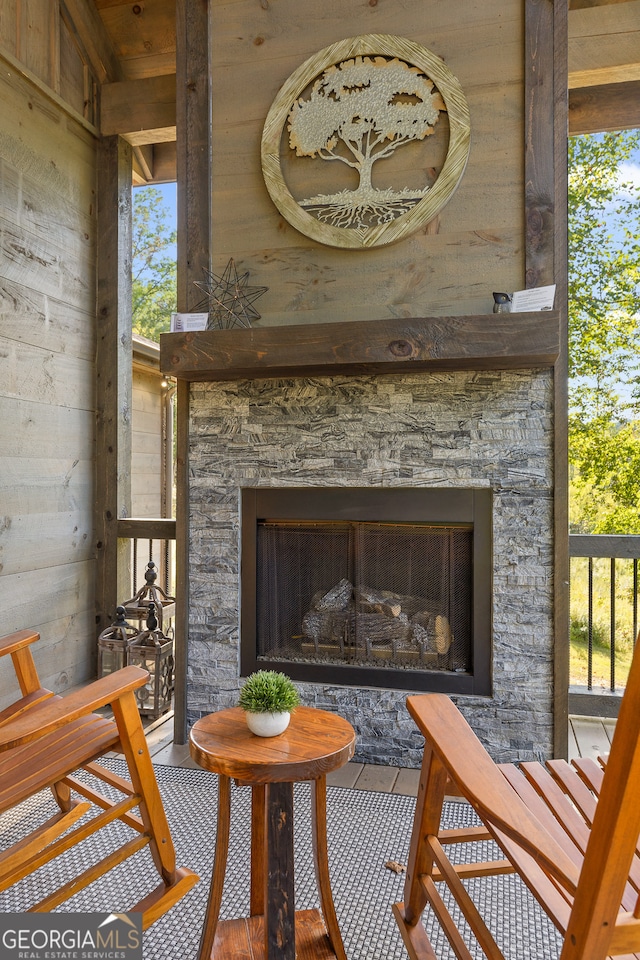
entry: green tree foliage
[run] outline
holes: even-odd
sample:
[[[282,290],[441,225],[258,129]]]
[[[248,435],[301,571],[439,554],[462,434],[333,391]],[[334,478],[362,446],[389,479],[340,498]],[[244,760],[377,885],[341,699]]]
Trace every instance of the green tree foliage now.
[[[640,533],[640,354],[638,350],[638,325],[640,306],[640,188],[622,180],[621,169],[640,149],[640,131],[574,137],[569,140],[569,268],[570,464],[572,475],[571,529],[591,533]]]
[[[132,326],[134,332],[158,342],[160,333],[168,331],[170,327],[170,314],[176,310],[176,258],[175,254],[176,232],[169,229],[170,209],[164,205],[162,193],[155,187],[144,187],[133,190],[132,269]]]

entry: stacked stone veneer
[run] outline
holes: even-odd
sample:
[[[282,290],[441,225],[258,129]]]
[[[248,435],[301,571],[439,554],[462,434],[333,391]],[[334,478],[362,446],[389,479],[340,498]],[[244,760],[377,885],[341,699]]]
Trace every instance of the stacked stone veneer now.
[[[188,720],[235,703],[239,686],[239,489],[248,486],[490,487],[493,492],[493,696],[489,698],[459,696],[454,698],[496,760],[552,755],[553,652],[552,380],[549,371],[499,371],[200,383],[192,384],[190,410],[189,642],[187,680]],[[422,742],[404,706],[408,690],[351,687],[300,683],[303,702],[343,714],[358,731],[357,759],[412,767],[420,763]]]

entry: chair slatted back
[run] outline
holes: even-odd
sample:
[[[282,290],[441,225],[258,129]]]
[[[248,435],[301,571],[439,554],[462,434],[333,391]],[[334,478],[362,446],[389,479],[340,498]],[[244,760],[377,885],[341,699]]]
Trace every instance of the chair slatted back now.
[[[445,879],[475,937],[490,960],[503,958],[487,928],[486,919],[467,902],[468,896],[455,877],[484,877],[516,871],[564,937],[560,960],[606,960],[608,956],[640,957],[640,645],[638,641],[609,756],[599,765],[588,759],[571,766],[565,761],[495,765],[450,698],[439,694],[410,696],[406,705],[425,738],[425,751],[408,863],[404,903],[394,904],[394,914],[412,960],[435,960],[435,954],[419,918],[428,903],[435,912],[457,958],[470,957],[455,923],[433,881]],[[450,863],[443,852],[451,832],[438,830],[446,791],[465,796],[503,851],[505,861]],[[468,843],[474,841],[473,829],[468,831]],[[464,831],[456,830],[456,843]]]
[[[640,643],[637,643],[612,743],[600,789],[589,841],[562,954],[562,960],[576,960],[588,957],[590,950],[595,957],[605,955],[616,935],[610,932],[615,928],[623,895],[640,836]],[[628,945],[633,951],[640,950],[640,922],[635,931],[630,928]],[[637,898],[634,912],[639,916]]]

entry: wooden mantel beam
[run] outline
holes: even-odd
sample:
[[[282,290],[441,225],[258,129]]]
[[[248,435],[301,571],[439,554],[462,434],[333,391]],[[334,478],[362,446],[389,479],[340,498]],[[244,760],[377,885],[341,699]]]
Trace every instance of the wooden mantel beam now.
[[[557,311],[531,313],[423,318],[407,318],[320,324],[289,325],[252,329],[237,329],[165,334],[161,336],[161,369],[164,373],[185,381],[207,381],[255,378],[412,373],[426,370],[477,369],[510,369],[551,366],[557,359],[560,346],[559,315]]]

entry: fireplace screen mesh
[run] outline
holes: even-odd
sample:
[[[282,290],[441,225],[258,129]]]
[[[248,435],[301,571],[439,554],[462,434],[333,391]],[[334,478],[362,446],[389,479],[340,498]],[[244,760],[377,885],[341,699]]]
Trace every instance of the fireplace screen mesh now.
[[[466,672],[472,670],[472,576],[473,532],[471,526],[440,526],[408,523],[259,521],[257,543],[257,659],[286,662],[351,664],[384,669],[409,669]]]

